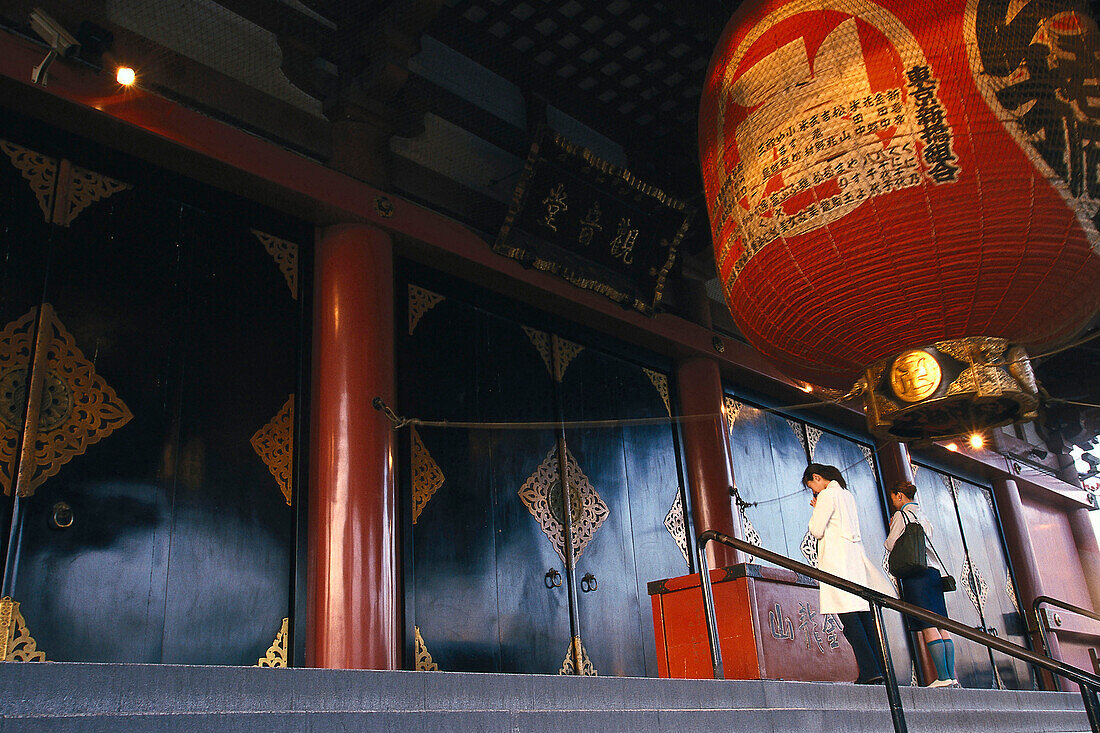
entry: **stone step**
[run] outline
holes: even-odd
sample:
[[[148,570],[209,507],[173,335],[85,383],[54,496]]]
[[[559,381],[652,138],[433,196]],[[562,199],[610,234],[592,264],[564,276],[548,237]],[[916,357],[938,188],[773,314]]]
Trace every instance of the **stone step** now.
[[[437,731],[445,733],[472,731],[716,731],[893,731],[885,688],[842,684],[765,681],[677,680],[433,672],[405,672],[61,663],[0,663],[0,732],[94,733],[119,730],[167,733],[213,730],[230,732],[313,731]],[[902,702],[910,731],[1088,731],[1079,695],[1068,693],[902,688]]]

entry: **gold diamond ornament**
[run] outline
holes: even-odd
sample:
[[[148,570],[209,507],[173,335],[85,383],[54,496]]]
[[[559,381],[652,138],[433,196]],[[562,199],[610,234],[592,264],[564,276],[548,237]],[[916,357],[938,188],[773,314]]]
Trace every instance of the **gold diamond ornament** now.
[[[558,451],[556,447],[550,450],[540,465],[519,490],[518,494],[548,538],[561,559],[565,562],[564,498],[558,470]],[[570,520],[573,532],[573,559],[575,564],[596,532],[609,515],[609,509],[581,469],[572,454],[566,449],[566,474],[569,487]]]
[[[89,446],[106,438],[133,419],[130,410],[85,357],[50,305],[45,303],[37,339],[34,332],[38,309],[33,309],[19,319],[8,324],[0,334],[0,482],[5,494],[10,494],[15,482],[20,496],[30,496],[48,478],[56,474],[65,464],[86,452]],[[27,431],[18,477],[14,476],[15,448],[25,427]],[[35,380],[28,386],[27,358],[30,353],[35,353],[34,373],[41,373],[41,386],[37,388]],[[37,414],[29,414],[25,425],[21,420],[26,402],[28,413],[37,405]],[[41,390],[38,401],[27,391]]]

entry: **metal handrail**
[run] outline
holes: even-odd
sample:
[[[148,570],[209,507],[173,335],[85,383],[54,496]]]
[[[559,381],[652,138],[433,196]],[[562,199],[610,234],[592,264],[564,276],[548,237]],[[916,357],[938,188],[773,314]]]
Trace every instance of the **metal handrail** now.
[[[878,635],[881,658],[895,731],[902,733],[907,731],[898,688],[890,658],[880,608],[885,607],[924,621],[961,637],[1050,671],[1078,683],[1092,732],[1100,733],[1100,677],[1068,664],[1039,654],[995,636],[977,630],[948,618],[771,551],[713,530],[706,530],[699,535],[696,541],[708,634],[715,679],[725,679],[715,615],[713,591],[706,554],[708,542],[715,541],[863,598],[870,604]]]
[[[1032,613],[1035,617],[1041,642],[1048,657],[1053,658],[1048,639],[1050,628],[1047,623],[1045,615],[1040,612],[1040,605],[1045,604],[1063,609],[1095,620],[1100,622],[1100,615],[1092,611],[1049,596],[1042,595],[1036,597],[1032,603]]]

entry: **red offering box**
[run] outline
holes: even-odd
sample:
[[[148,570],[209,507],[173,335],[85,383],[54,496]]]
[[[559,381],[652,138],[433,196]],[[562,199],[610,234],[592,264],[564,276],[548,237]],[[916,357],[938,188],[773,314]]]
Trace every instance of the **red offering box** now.
[[[816,581],[788,570],[745,564],[711,570],[720,643],[726,679],[777,679],[811,681],[853,681],[858,674],[852,650],[844,637],[839,620],[834,614],[824,616],[818,612],[818,589]],[[713,678],[713,672],[698,574],[694,574],[649,583],[660,677],[680,678]]]

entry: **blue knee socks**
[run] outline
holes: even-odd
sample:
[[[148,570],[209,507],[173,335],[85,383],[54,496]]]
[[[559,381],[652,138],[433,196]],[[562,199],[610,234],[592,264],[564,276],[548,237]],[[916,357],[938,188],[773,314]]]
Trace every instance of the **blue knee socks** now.
[[[947,672],[950,678],[955,679],[955,652],[953,640],[947,639],[942,642],[944,642],[943,647],[945,651],[945,661]]]
[[[936,639],[926,644],[927,648],[935,666],[938,680],[944,680],[952,679],[948,673],[946,642],[942,639]]]

